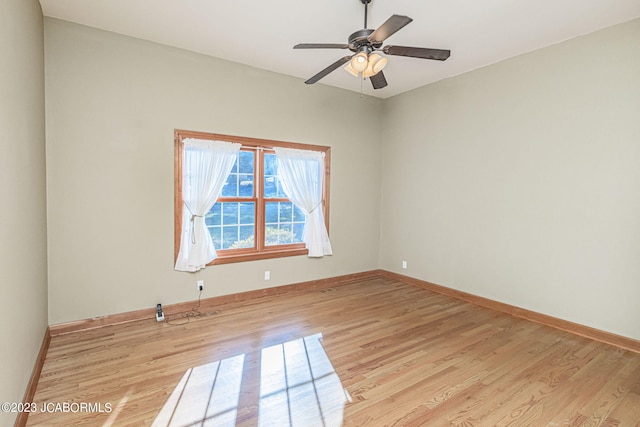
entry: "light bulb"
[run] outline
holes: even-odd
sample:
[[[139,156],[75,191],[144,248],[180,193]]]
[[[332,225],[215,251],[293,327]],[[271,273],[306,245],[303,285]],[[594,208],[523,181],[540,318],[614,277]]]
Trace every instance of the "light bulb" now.
[[[351,59],[350,63],[353,68],[358,72],[362,72],[363,71],[367,68],[368,62],[368,56],[366,52],[360,52]]]

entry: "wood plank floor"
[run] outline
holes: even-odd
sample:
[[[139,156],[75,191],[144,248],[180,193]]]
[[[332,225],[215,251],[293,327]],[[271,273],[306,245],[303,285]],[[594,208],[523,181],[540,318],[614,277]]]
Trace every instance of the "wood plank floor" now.
[[[39,411],[28,416],[28,425],[93,426],[203,425],[226,426],[519,426],[640,426],[640,355],[387,279],[376,278],[319,290],[309,290],[229,304],[182,325],[142,321],[53,337],[34,398]],[[174,319],[174,323],[184,323],[187,319]]]

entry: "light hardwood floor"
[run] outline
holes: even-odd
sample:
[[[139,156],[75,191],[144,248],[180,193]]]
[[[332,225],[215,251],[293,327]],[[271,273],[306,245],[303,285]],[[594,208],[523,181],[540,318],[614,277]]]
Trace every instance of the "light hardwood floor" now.
[[[144,426],[149,425],[338,426],[640,426],[640,355],[381,277],[323,289],[301,291],[220,306],[218,310],[180,325],[142,321],[52,337],[34,400],[40,411],[29,416],[28,425]],[[64,401],[72,412],[41,412],[43,403],[51,410],[66,408],[51,406]],[[80,402],[101,406],[81,407]]]

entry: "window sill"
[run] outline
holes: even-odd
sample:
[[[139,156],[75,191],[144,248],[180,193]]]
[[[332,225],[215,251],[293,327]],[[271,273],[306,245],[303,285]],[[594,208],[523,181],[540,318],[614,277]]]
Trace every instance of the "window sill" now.
[[[304,255],[308,255],[308,250],[306,249],[295,248],[295,249],[280,250],[274,251],[266,251],[258,253],[250,253],[230,255],[220,255],[208,265],[216,265],[233,263],[268,259]]]

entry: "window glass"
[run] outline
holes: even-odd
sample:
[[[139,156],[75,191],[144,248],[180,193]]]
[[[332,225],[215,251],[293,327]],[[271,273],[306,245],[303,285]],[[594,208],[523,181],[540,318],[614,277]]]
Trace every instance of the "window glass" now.
[[[287,244],[302,243],[302,233],[306,219],[304,213],[291,202],[266,202],[265,229],[265,245],[269,246]]]
[[[255,246],[255,202],[216,202],[206,217],[205,221],[213,240],[214,244],[217,249],[231,249],[250,248]]]
[[[238,158],[222,190],[221,197],[253,197],[254,193],[254,171],[255,153],[252,151],[240,151]]]
[[[282,188],[277,176],[277,163],[275,154],[269,153],[264,153],[264,198],[287,198],[287,196]]]

